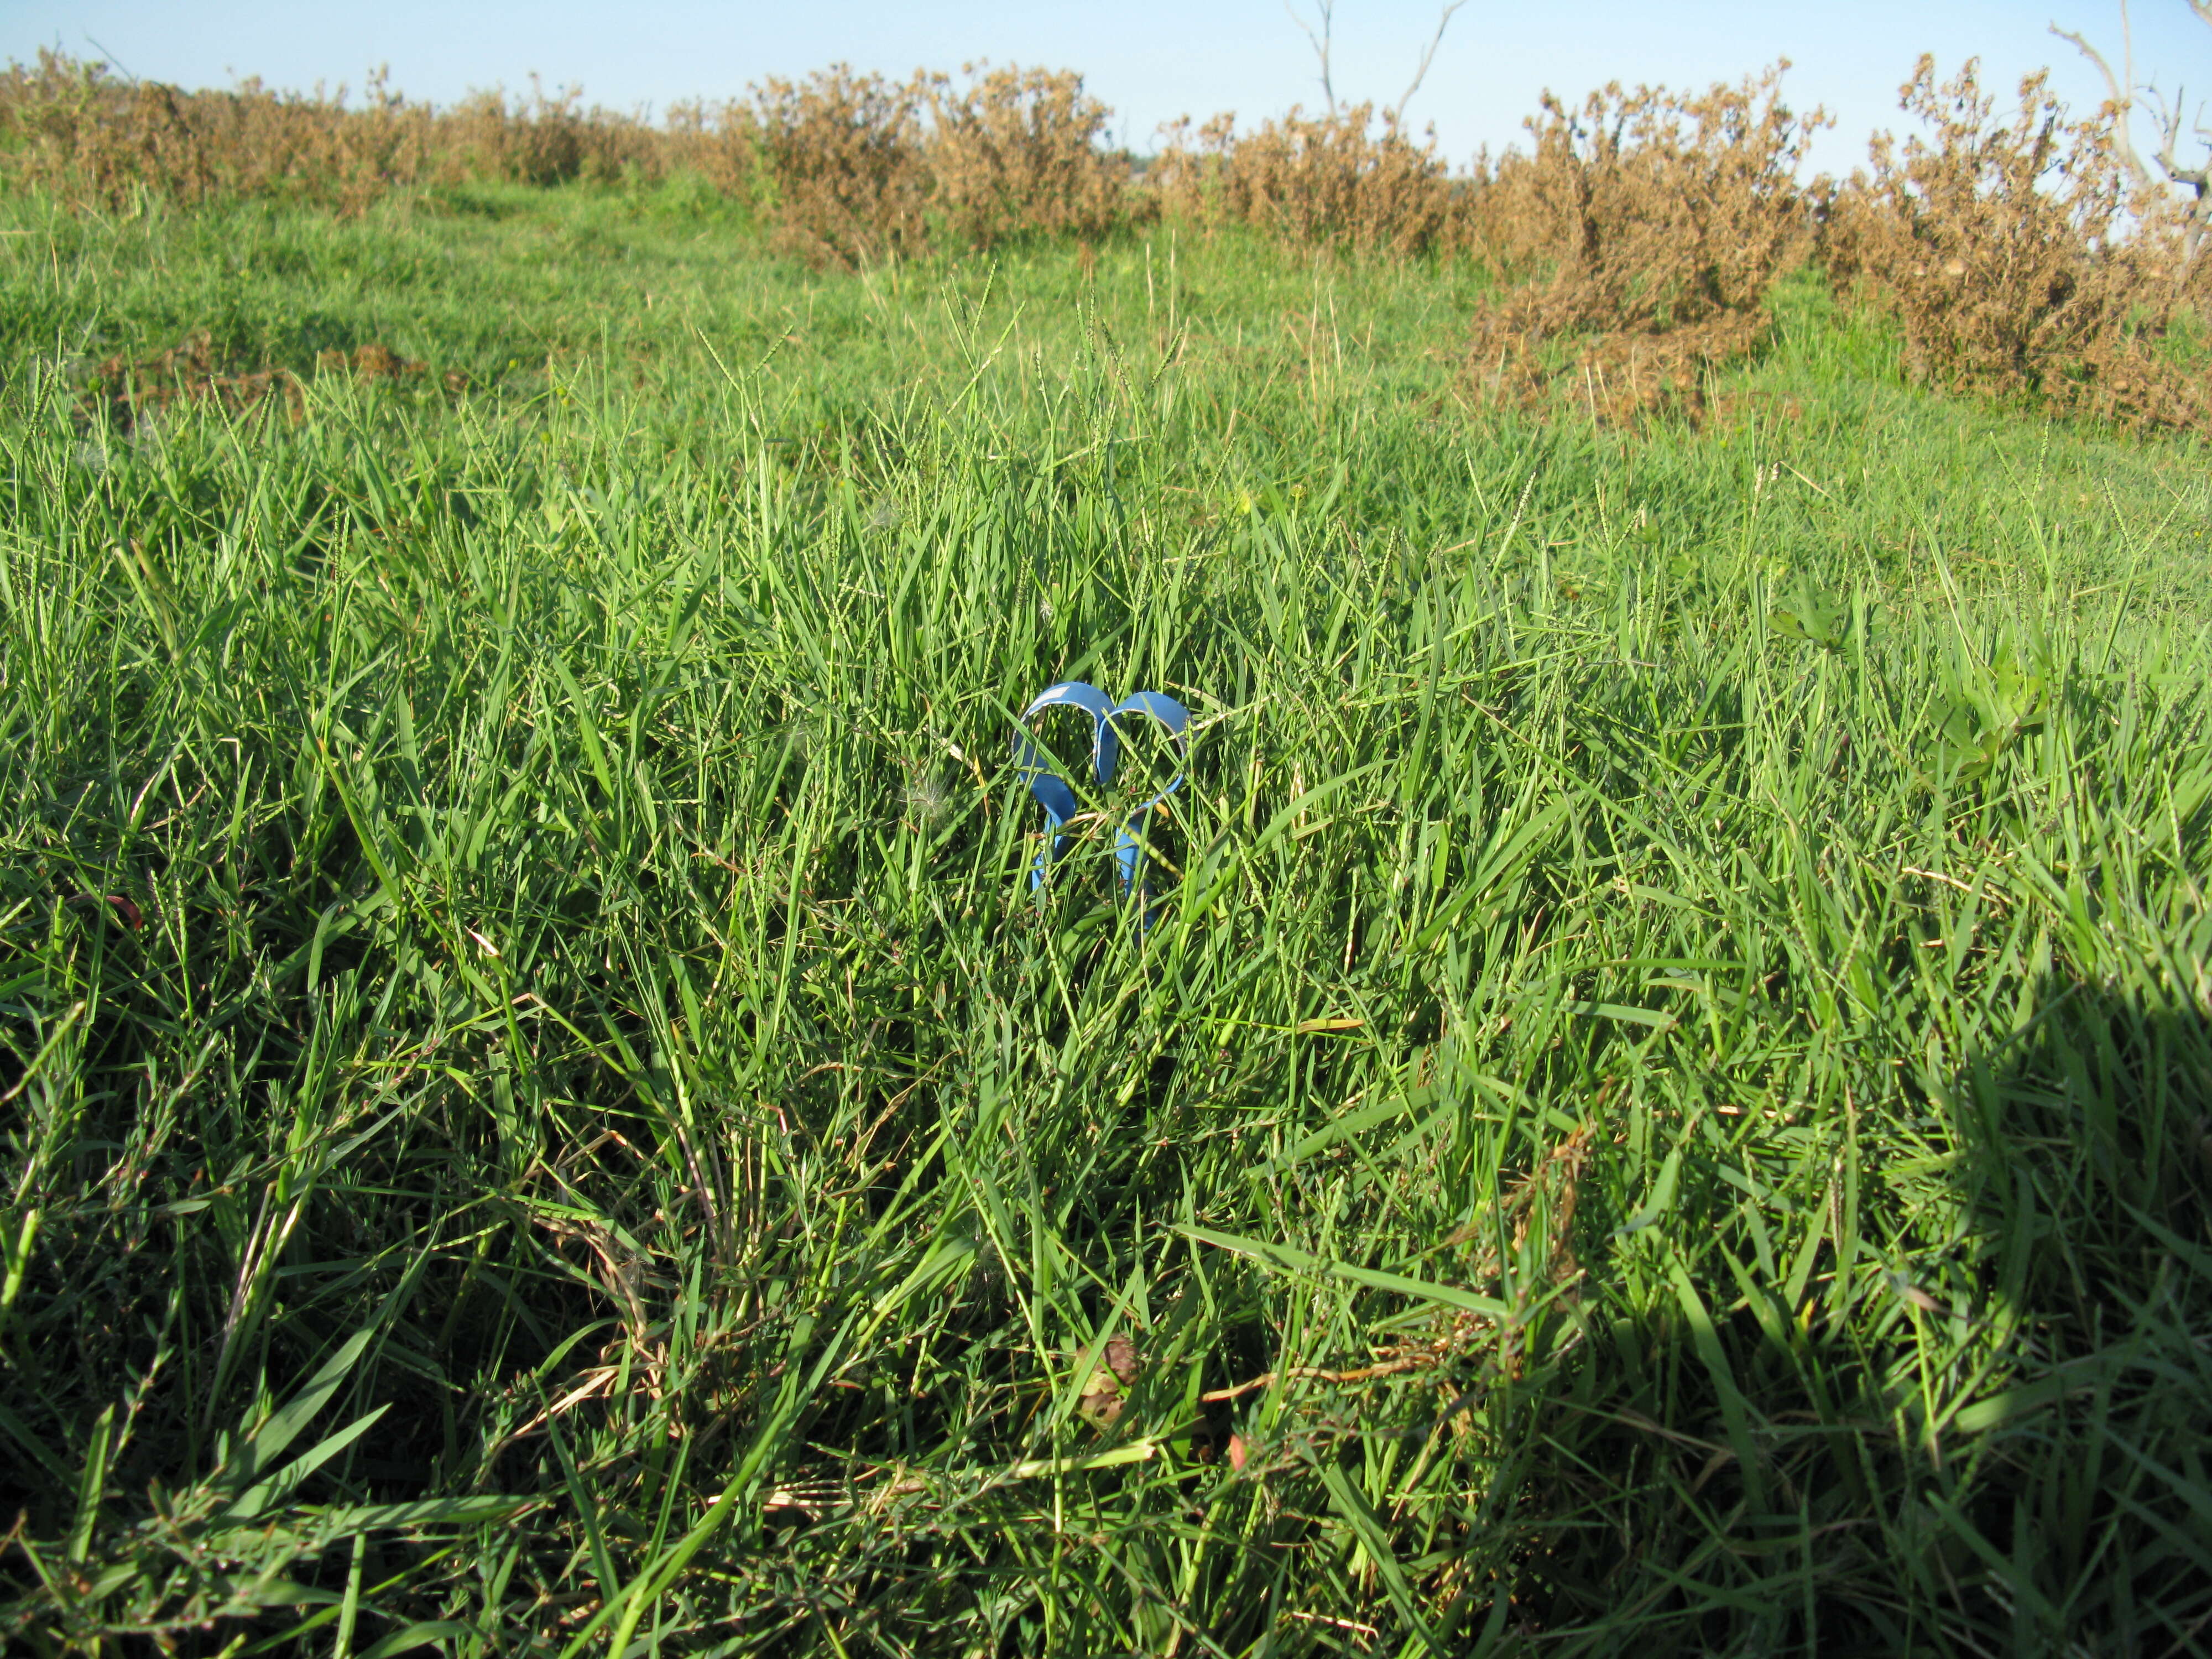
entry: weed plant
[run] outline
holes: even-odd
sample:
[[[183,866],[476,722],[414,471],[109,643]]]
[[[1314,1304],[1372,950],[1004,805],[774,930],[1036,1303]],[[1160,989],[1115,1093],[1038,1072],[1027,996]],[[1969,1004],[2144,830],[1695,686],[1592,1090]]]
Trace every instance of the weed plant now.
[[[2208,290],[2191,204],[2154,185],[2110,107],[2075,122],[2035,75],[2022,84],[2017,116],[2000,120],[1972,61],[1941,86],[1924,57],[1899,97],[1927,136],[1875,135],[1868,169],[1844,185],[1801,177],[1810,137],[1828,118],[1793,112],[1780,95],[1786,65],[1698,94],[1609,85],[1576,106],[1547,91],[1530,143],[1456,178],[1437,149],[1365,105],[1238,126],[1232,113],[1164,126],[1161,151],[1144,163],[1106,148],[1111,114],[1073,71],[967,65],[963,82],[921,70],[902,81],[836,64],[793,82],[771,78],[735,100],[679,101],[661,124],[584,104],[580,89],[481,92],[444,111],[404,99],[374,74],[363,95],[276,93],[252,79],[222,93],[131,81],[47,50],[0,71],[0,180],[86,213],[113,215],[238,199],[315,204],[356,216],[374,204],[479,200],[483,185],[608,185],[712,194],[775,225],[779,247],[819,266],[849,271],[891,258],[1067,238],[1088,246],[1167,221],[1187,233],[1258,232],[1291,249],[1478,260],[1502,282],[1473,319],[1468,379],[1480,392],[1538,410],[1564,399],[1594,418],[1636,419],[1662,406],[1698,417],[1710,370],[1763,347],[1771,295],[1814,252],[1838,289],[1890,315],[1905,334],[1908,365],[1936,384],[2138,425],[2201,429],[2212,407],[2203,363]]]
[[[1797,114],[1780,97],[1786,61],[1739,85],[1716,84],[1701,95],[1610,85],[1573,111],[1547,93],[1541,116],[1529,120],[1530,154],[1510,153],[1483,175],[1473,196],[1472,234],[1498,267],[1534,278],[1502,289],[1478,319],[1471,370],[1484,389],[1540,407],[1564,387],[1593,418],[1626,419],[1665,404],[1692,414],[1700,408],[1708,369],[1761,347],[1770,332],[1768,299],[1777,283],[1802,267],[1814,242],[1815,197],[1799,179],[1812,137],[1831,121],[1823,110]]]
[[[930,153],[933,201],[954,245],[987,250],[1013,240],[1071,237],[1096,240],[1140,217],[1129,198],[1130,165],[1127,156],[1109,154],[1105,140],[1112,111],[1085,91],[1081,77],[1073,73],[969,65],[964,86],[937,75],[926,83],[932,118]]]
[[[321,218],[252,206],[100,223],[17,204],[0,248],[0,837],[2,1630],[24,1651],[591,1653],[2187,1652],[2212,1625],[2212,1498],[2202,1465],[2212,1314],[2207,495],[2202,451],[1955,405],[1905,383],[1896,341],[1807,283],[1780,289],[1770,353],[1716,382],[1715,419],[1630,434],[1467,404],[1459,368],[1477,279],[1448,268],[1307,259],[1236,234],[810,276],[689,196],[499,189],[466,214]],[[1064,677],[1181,696],[1197,716],[1188,782],[1148,824],[1158,907],[1148,927],[1114,894],[1103,834],[1030,890],[1041,821],[1010,763],[1015,712]],[[127,432],[82,412],[90,358],[148,361],[198,326],[237,368],[298,375],[301,419],[179,398]],[[368,342],[469,376],[468,392],[308,371]]]
[[[2200,296],[2191,294],[2188,219],[2178,203],[2138,187],[2126,166],[2112,108],[2075,122],[2038,73],[2021,82],[2015,111],[2001,117],[1972,61],[1939,86],[1933,59],[1923,57],[1899,102],[1925,130],[1899,143],[1885,131],[1871,145],[1871,166],[1837,194],[1824,228],[1824,262],[1839,285],[1857,287],[1899,321],[1910,371],[1933,382],[2150,426],[2197,427],[2212,407],[2192,340],[2203,319]]]
[[[1420,258],[1464,242],[1468,191],[1455,183],[1432,139],[1419,143],[1365,104],[1321,115],[1307,115],[1298,108],[1239,135],[1232,114],[1219,114],[1194,127],[1187,118],[1162,130],[1166,143],[1146,173],[1164,214],[1196,227],[1237,226],[1256,230],[1291,246],[1325,246],[1366,256],[1380,252]]]
[[[722,177],[727,113],[697,104],[682,106],[666,131],[600,106],[585,107],[576,88],[549,93],[534,76],[527,99],[491,89],[442,112],[392,90],[383,72],[371,73],[358,100],[343,86],[306,94],[273,90],[252,77],[227,91],[196,90],[115,77],[106,68],[42,49],[34,64],[0,70],[0,172],[15,189],[42,193],[94,213],[137,212],[150,201],[191,204],[237,198],[320,205],[349,215],[413,185],[509,180],[543,187],[582,179],[605,183],[633,174],[658,178],[679,165]]]

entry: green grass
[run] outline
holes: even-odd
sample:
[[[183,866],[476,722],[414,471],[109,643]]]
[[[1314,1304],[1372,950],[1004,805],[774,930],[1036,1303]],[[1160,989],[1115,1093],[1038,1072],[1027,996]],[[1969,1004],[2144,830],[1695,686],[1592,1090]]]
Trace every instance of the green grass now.
[[[1474,277],[1175,239],[819,278],[765,258],[747,227],[667,195],[513,192],[333,222],[250,210],[107,224],[15,204],[1,246],[0,1092],[9,1163],[0,1322],[0,1629],[28,1651],[293,1652],[625,1653],[2190,1652],[2212,1637],[2212,749],[2206,456],[1917,393],[1881,334],[1795,287],[1769,356],[1717,387],[1715,419],[1626,434],[1470,405],[1459,372]],[[1012,714],[1066,676],[1181,696],[1199,717],[1190,781],[1152,830],[1162,908],[1148,931],[1114,900],[1101,839],[1029,890],[1040,819],[1010,764]],[[311,375],[302,422],[189,409],[128,435],[76,416],[85,359],[155,350],[202,325],[246,368],[374,339],[475,379],[463,397]]]

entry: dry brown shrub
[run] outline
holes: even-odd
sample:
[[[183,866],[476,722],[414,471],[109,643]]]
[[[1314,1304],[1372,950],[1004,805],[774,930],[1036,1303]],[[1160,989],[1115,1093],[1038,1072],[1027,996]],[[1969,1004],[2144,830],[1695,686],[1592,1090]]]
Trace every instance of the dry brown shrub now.
[[[1149,206],[1131,187],[1131,164],[1102,145],[1109,114],[1073,73],[969,66],[965,86],[922,74],[900,83],[836,66],[795,83],[771,79],[744,101],[679,103],[663,126],[584,103],[580,89],[479,92],[445,112],[399,98],[373,76],[365,99],[271,93],[255,80],[219,94],[118,80],[103,68],[43,52],[35,64],[0,70],[0,182],[45,191],[72,207],[118,211],[155,198],[192,205],[222,197],[272,197],[356,211],[392,188],[422,183],[514,182],[534,186],[660,178],[688,169],[721,195],[769,203],[781,245],[818,264],[844,266],[927,247],[932,221],[954,241],[986,247],[1022,234],[1098,237]]]
[[[813,264],[848,268],[894,252],[917,250],[925,245],[928,176],[920,118],[924,87],[920,78],[897,84],[877,74],[860,76],[840,64],[796,83],[770,78],[757,92],[760,155],[775,189],[779,241]]]
[[[356,212],[386,191],[421,178],[434,143],[434,118],[428,106],[410,103],[388,90],[380,74],[371,76],[362,104],[349,107],[345,93],[273,94],[252,79],[227,92],[187,92],[159,83],[121,82],[97,66],[43,50],[32,67],[12,64],[0,76],[0,173],[19,186],[43,190],[70,205],[120,211],[149,197],[193,204],[217,197],[249,196],[294,199]]]
[[[202,146],[185,119],[173,88],[118,82],[100,65],[85,65],[43,48],[33,66],[12,63],[0,79],[0,149],[12,184],[47,192],[76,205],[118,210],[143,189],[195,202],[204,197],[214,185]]]
[[[1417,144],[1387,114],[1378,122],[1371,105],[1362,104],[1326,116],[1307,117],[1297,108],[1239,138],[1232,114],[1219,115],[1194,130],[1188,118],[1163,129],[1168,141],[1146,175],[1165,214],[1198,225],[1249,225],[1290,243],[1416,256],[1450,242],[1462,199],[1431,139]]]
[[[1109,155],[1102,146],[1112,111],[1085,94],[1081,76],[1073,72],[969,65],[963,67],[969,84],[957,90],[945,76],[931,76],[924,84],[933,121],[926,154],[932,180],[930,202],[948,234],[978,248],[1030,235],[1096,237],[1113,228],[1127,212],[1131,168],[1126,158]]]
[[[298,200],[356,213],[397,185],[410,185],[422,176],[434,143],[434,118],[429,108],[390,91],[382,71],[372,74],[361,102],[350,105],[343,88],[332,95],[273,94],[252,79],[232,92],[173,94],[215,177],[214,194]]]
[[[941,76],[918,75],[902,83],[838,65],[796,84],[771,79],[759,88],[741,140],[770,184],[781,244],[817,264],[848,268],[890,255],[924,252],[934,228],[954,242],[985,248],[1024,234],[1100,236],[1132,212],[1128,163],[1101,147],[1110,111],[1087,95],[1075,73],[969,65],[964,88]]]
[[[667,170],[694,172],[720,196],[750,201],[761,194],[762,178],[759,149],[759,125],[751,105],[736,100],[714,102],[696,100],[678,102],[669,106],[666,125]]]
[[[635,118],[596,106],[585,107],[580,88],[571,85],[549,94],[538,76],[532,76],[530,94],[510,98],[503,90],[479,91],[437,118],[440,176],[447,181],[501,180],[544,187],[578,181],[608,183],[629,174],[656,179],[667,169],[668,136]]]
[[[2112,106],[2087,121],[2072,123],[2039,73],[2021,82],[2017,110],[2002,118],[1971,59],[1953,80],[1938,86],[1933,59],[1923,56],[1899,100],[1929,131],[1899,143],[1887,132],[1873,141],[1870,171],[1857,173],[1833,203],[1823,241],[1831,277],[1894,316],[1904,336],[1906,365],[1915,378],[1955,389],[2030,398],[2130,424],[2201,428],[2212,410],[2204,375],[2186,372],[2161,346],[2198,298],[2185,281],[2183,222],[2171,204],[2135,190],[2115,147]]]
[[[726,119],[656,130],[638,118],[584,104],[574,87],[549,94],[534,76],[527,96],[483,92],[442,112],[390,91],[381,71],[370,76],[364,94],[272,93],[256,79],[224,92],[189,92],[157,83],[120,81],[99,66],[43,51],[35,64],[0,70],[0,179],[48,192],[71,207],[122,211],[149,198],[192,204],[222,198],[276,198],[356,212],[392,189],[431,181],[505,180],[538,185],[662,176],[674,166],[707,163],[710,171],[744,139]]]
[[[1528,276],[1479,316],[1470,368],[1486,391],[1537,406],[1563,386],[1595,416],[1620,420],[1667,404],[1698,412],[1707,369],[1756,347],[1770,326],[1765,302],[1776,281],[1807,258],[1814,242],[1815,197],[1796,178],[1813,135],[1829,122],[1823,110],[1800,116],[1780,100],[1784,62],[1757,77],[1689,98],[1662,88],[1607,86],[1573,111],[1547,92],[1541,116],[1529,119],[1533,154],[1512,153],[1479,179],[1470,223],[1471,243],[1505,274]]]

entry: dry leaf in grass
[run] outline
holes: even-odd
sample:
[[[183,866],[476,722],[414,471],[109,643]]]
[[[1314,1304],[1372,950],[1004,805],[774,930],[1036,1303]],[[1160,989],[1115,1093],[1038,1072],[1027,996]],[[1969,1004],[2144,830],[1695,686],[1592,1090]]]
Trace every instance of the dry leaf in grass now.
[[[104,903],[118,921],[127,928],[136,932],[142,925],[143,918],[139,906],[126,896],[117,894],[97,895],[88,894],[77,894],[70,896],[65,902],[75,904]]]
[[[1134,1382],[1141,1369],[1141,1361],[1133,1340],[1118,1335],[1108,1341],[1102,1355],[1102,1363],[1095,1367],[1079,1400],[1079,1409],[1086,1420],[1101,1428],[1110,1427],[1119,1420],[1124,1404],[1122,1390]]]
[[[1115,1336],[1109,1340],[1103,1352],[1104,1363],[1122,1385],[1133,1383],[1140,1370],[1141,1362],[1133,1341],[1126,1336]]]

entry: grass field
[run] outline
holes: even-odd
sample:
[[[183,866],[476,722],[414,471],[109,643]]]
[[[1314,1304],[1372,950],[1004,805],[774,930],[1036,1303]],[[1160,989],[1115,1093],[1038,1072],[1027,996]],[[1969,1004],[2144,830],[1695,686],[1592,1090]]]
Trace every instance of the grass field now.
[[[0,1632],[26,1651],[394,1654],[2192,1653],[2212,1644],[2212,474],[2199,441],[2121,439],[1912,390],[1892,342],[1807,279],[1784,292],[1772,350],[1714,387],[1710,419],[1623,432],[1471,403],[1462,363],[1478,276],[1170,236],[821,277],[768,258],[744,220],[678,188],[471,193],[338,222],[250,207],[113,222],[1,209],[0,1097],[9,1161],[0,1309]],[[1014,715],[1062,678],[1171,692],[1197,717],[1188,784],[1152,821],[1156,916],[1119,904],[1100,836],[1030,889],[1041,820],[1010,760]],[[301,419],[185,404],[131,428],[82,416],[88,366],[205,329],[235,364],[301,373]],[[378,342],[431,368],[399,382],[312,371],[317,352]],[[1157,787],[1158,751],[1135,754],[1116,791]]]

